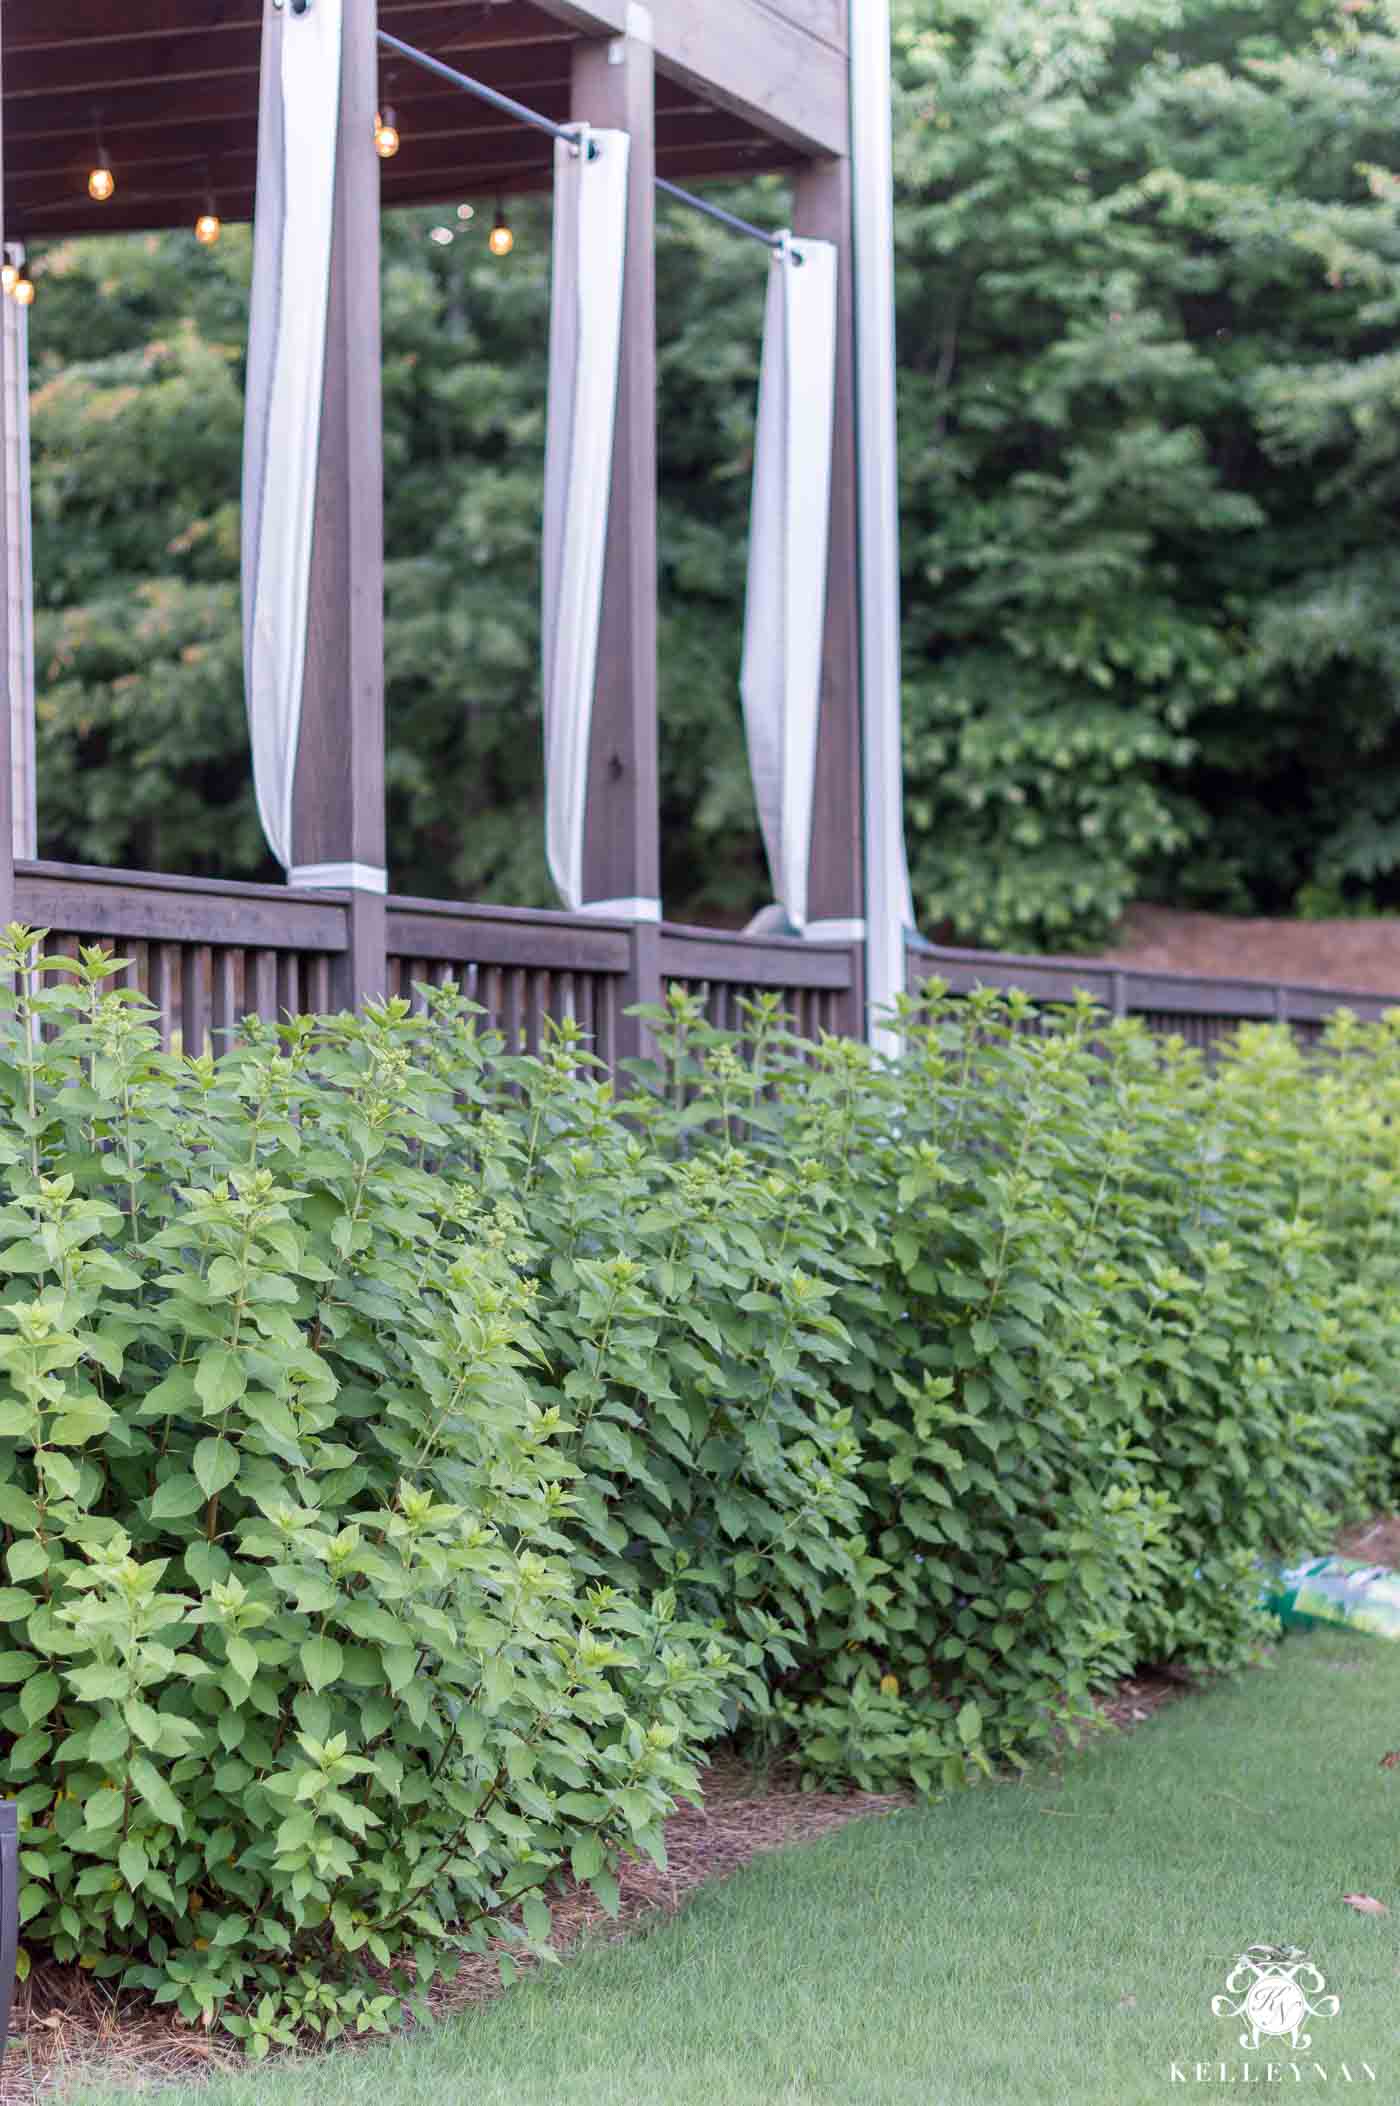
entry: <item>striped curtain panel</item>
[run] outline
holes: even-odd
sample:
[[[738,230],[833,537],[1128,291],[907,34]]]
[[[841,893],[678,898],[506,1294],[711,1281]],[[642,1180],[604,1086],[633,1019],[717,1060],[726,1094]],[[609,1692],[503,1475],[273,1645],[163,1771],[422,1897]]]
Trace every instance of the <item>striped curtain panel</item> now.
[[[285,869],[292,864],[292,802],[301,720],[331,262],[337,139],[341,85],[342,0],[320,0],[304,14],[276,8],[267,0],[263,30],[259,145],[243,479],[242,558],[245,687],[257,806],[267,842]]]
[[[785,237],[773,257],[768,293],[756,437],[741,694],[754,793],[775,897],[790,927],[800,932],[806,927],[829,549],[837,331],[837,255],[833,244]]]
[[[547,855],[551,876],[562,905],[575,912],[583,906],[583,858],[589,752],[596,679],[618,384],[627,227],[629,136],[621,131],[579,129],[580,152],[567,141],[556,142],[549,369],[542,568],[542,686],[545,746]]]

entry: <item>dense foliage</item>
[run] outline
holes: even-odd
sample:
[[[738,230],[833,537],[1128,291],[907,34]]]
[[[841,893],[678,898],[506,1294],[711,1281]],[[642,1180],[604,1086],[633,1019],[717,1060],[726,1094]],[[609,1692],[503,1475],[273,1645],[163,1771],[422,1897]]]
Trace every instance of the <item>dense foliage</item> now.
[[[909,815],[916,890],[928,916],[1015,948],[1099,934],[1137,892],[1185,903],[1288,913],[1400,899],[1400,572],[1393,547],[1400,294],[1399,162],[1400,14],[1392,0],[1283,0],[942,1],[910,8],[901,139],[905,494],[909,539]]]
[[[922,922],[1004,945],[1093,940],[1135,893],[1231,908],[1333,910],[1400,899],[1400,648],[1396,558],[1399,0],[899,0],[898,195],[906,572],[908,818]],[[271,877],[248,789],[236,612],[238,475],[249,246],[234,229],[210,252],[185,235],[51,247],[33,315],[42,826],[46,851],[88,861]],[[551,904],[543,860],[536,662],[547,260],[540,208],[520,210],[517,251],[504,268],[447,207],[449,244],[427,240],[437,214],[392,215],[386,223],[385,300],[391,862],[403,890]],[[763,252],[669,206],[660,229],[664,881],[673,911],[743,916],[766,896],[735,692]],[[743,209],[775,224],[788,214],[780,185],[746,193]]]
[[[1337,1022],[1319,1066],[1275,1028],[1246,1031],[1219,1064],[1078,1008],[1032,1034],[1021,998],[925,999],[897,1066],[848,1041],[801,1047],[760,1003],[741,1047],[712,1031],[683,992],[655,1019],[660,1053],[620,1102],[569,1025],[538,1060],[485,1041],[455,988],[351,1018],[259,1026],[218,1060],[164,1054],[136,995],[102,992],[107,960],[37,964],[37,939],[9,931],[0,998],[0,1525],[3,1547],[0,1755],[21,1809],[26,1939],[241,2033],[256,2053],[305,2026],[383,2025],[458,1945],[548,1937],[548,1889],[568,1869],[612,1904],[620,1851],[664,1852],[660,1822],[721,1733],[796,1759],[811,1782],[951,1787],[1083,1723],[1095,1688],[1147,1657],[1228,1667],[1258,1638],[1258,1559],[1325,1544],[1329,1519],[1394,1490],[1400,1027]]]

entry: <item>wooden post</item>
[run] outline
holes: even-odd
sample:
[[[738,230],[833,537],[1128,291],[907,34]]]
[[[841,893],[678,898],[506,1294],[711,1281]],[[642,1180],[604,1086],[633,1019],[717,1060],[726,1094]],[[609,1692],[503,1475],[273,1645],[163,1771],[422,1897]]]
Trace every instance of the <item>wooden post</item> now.
[[[628,242],[624,288],[621,361],[598,669],[592,732],[583,869],[586,906],[637,922],[655,924],[660,918],[659,797],[657,741],[657,410],[655,297],[655,72],[648,10],[636,5],[629,10],[629,34],[605,40],[585,39],[574,47],[572,108],[573,119],[631,134]],[[659,946],[638,933],[624,1004],[660,1000]],[[644,1053],[646,1037],[634,1019],[623,1019],[622,1056]]]
[[[333,245],[302,723],[293,808],[293,870],[315,870],[317,881],[350,892],[348,942],[332,997],[347,1008],[386,992],[387,964],[382,876],[386,862],[384,764],[382,405],[379,242],[379,166],[373,139],[378,83],[377,0],[352,0],[345,10]],[[334,872],[350,865],[349,882]]]
[[[0,638],[5,639],[5,648],[0,651],[0,928],[15,919],[14,843],[13,838],[13,791],[11,750],[11,718],[14,701],[11,691],[11,668],[8,644],[9,630],[8,585],[11,552],[7,544],[0,547]],[[0,257],[4,248],[3,201],[4,137],[0,118]],[[4,398],[6,339],[10,332],[0,329],[0,403]],[[0,89],[3,85],[3,52],[0,52]],[[7,533],[7,526],[0,521],[0,537]]]
[[[855,984],[841,1005],[840,1030],[854,1037],[864,1037],[864,872],[860,674],[859,553],[856,484],[852,235],[850,165],[845,157],[807,161],[796,178],[793,233],[831,242],[838,250],[838,331],[830,547],[809,887],[809,928],[814,937],[839,934],[851,940],[856,956]]]

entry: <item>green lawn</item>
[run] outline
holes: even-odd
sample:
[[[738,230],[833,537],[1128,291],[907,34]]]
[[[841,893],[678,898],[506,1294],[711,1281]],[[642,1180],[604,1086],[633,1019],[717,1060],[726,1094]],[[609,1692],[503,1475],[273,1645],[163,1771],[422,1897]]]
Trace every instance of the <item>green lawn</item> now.
[[[1105,2106],[1243,2092],[1239,2025],[1210,2014],[1233,1956],[1253,1941],[1305,1946],[1342,1999],[1340,2016],[1313,2020],[1300,2083],[1285,2068],[1286,2091],[1400,2100],[1400,1772],[1379,1769],[1380,1755],[1400,1743],[1400,1645],[1331,1633],[1289,1639],[1275,1664],[1208,1695],[1187,1699],[1136,1731],[1022,1784],[982,1789],[928,1810],[857,1824],[824,1841],[764,1860],[698,1897],[679,1919],[621,1945],[598,1948],[431,2035],[162,2095],[207,2106],[668,2106],[1019,2106]],[[1398,1916],[1363,1918],[1340,1901],[1355,1889],[1392,1901]],[[117,2095],[82,2085],[69,2097],[116,2106]]]

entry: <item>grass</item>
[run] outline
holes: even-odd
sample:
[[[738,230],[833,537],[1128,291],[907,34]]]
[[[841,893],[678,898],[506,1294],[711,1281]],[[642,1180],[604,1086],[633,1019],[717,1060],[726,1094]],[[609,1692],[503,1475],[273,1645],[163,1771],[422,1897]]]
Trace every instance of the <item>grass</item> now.
[[[709,2106],[1124,2106],[1201,2094],[1228,2062],[1234,2092],[1244,2064],[1238,2025],[1210,2014],[1234,1955],[1255,1941],[1305,1946],[1341,1998],[1341,2015],[1312,2022],[1300,2082],[1284,2067],[1290,2096],[1376,2070],[1368,2096],[1400,2100],[1400,1866],[1400,1772],[1377,1767],[1400,1738],[1400,1646],[1338,1633],[1290,1637],[1273,1664],[1169,1709],[1124,1740],[1105,1741],[1024,1783],[985,1788],[932,1808],[853,1825],[824,1841],[765,1859],[697,1898],[681,1917],[629,1942],[601,1947],[430,2034],[162,2093],[162,2100],[227,2106]],[[1356,1889],[1393,1902],[1397,1916],[1362,1917],[1340,1899]],[[108,2106],[133,2096],[80,2085],[68,2097]],[[1294,2051],[1275,2042],[1272,2059],[1283,2066]],[[1262,2079],[1267,2052],[1249,2058]]]

